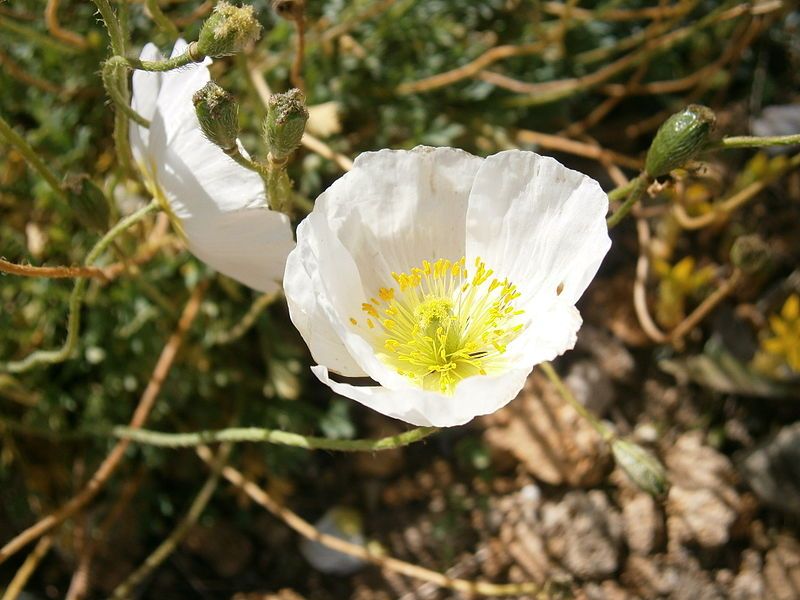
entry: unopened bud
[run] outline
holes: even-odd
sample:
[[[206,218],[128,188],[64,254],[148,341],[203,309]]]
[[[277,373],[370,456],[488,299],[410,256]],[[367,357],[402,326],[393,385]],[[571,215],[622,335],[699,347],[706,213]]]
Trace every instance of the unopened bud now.
[[[65,180],[63,186],[70,196],[70,206],[81,225],[97,233],[104,232],[108,229],[110,222],[110,207],[108,199],[102,190],[85,174],[68,176]]]
[[[232,95],[210,80],[206,85],[193,95],[193,101],[200,126],[205,136],[213,143],[227,151],[237,148],[238,122],[238,105]]]
[[[731,248],[730,254],[730,258],[733,265],[745,273],[751,274],[759,271],[767,267],[770,261],[770,251],[769,247],[760,236],[753,234],[738,237],[734,242]]]
[[[197,49],[200,54],[207,56],[216,57],[230,55],[242,51],[245,47],[259,38],[261,31],[261,26],[256,19],[254,10],[252,6],[237,7],[225,1],[221,0],[216,6],[214,11],[204,23],[201,29],[197,42]]]
[[[299,89],[292,89],[285,93],[272,95],[269,100],[263,128],[264,138],[272,158],[278,161],[284,160],[299,146],[309,114],[305,104],[305,97]]]
[[[616,463],[639,488],[658,498],[665,494],[668,488],[668,482],[665,469],[661,463],[654,455],[637,444],[623,439],[615,439],[612,443],[612,452]]]
[[[668,174],[672,170],[683,166],[697,155],[705,146],[716,122],[715,114],[710,108],[700,105],[690,105],[683,110],[674,114],[665,121],[656,133],[646,157],[645,170],[650,177],[655,178]]]

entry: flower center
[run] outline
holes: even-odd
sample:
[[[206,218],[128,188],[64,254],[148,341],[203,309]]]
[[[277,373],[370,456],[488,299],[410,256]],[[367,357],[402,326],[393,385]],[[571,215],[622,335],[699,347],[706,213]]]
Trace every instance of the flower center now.
[[[506,279],[492,278],[493,273],[480,258],[476,258],[474,271],[468,272],[463,257],[455,262],[445,259],[423,262],[421,267],[414,267],[407,273],[391,273],[398,287],[380,288],[377,295],[361,305],[366,318],[363,324],[354,318],[349,319],[354,327],[366,328],[366,336],[375,346],[380,359],[423,389],[452,394],[458,382],[467,377],[500,372],[506,367],[505,354],[508,344],[518,336],[524,327],[518,318],[524,311],[515,309],[513,301],[520,296],[515,286]]]

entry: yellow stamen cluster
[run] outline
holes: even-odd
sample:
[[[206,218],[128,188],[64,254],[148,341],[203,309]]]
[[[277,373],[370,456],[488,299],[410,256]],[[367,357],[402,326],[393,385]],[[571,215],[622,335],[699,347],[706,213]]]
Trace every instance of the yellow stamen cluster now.
[[[480,258],[476,258],[472,274],[466,267],[466,259],[455,261],[440,259],[433,262],[423,261],[422,266],[413,268],[407,273],[391,273],[398,288],[380,288],[377,295],[361,305],[366,318],[363,323],[351,317],[353,326],[366,327],[366,337],[374,342],[383,361],[424,389],[452,394],[458,382],[467,377],[502,371],[505,365],[504,357],[508,344],[516,338],[524,327],[519,318],[523,311],[515,308],[513,303],[520,295],[515,286],[506,279],[492,278],[493,273]]]

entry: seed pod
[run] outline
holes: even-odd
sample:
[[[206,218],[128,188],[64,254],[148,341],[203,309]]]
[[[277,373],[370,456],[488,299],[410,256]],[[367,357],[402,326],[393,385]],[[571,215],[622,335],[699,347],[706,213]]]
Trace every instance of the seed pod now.
[[[283,161],[299,146],[309,114],[305,104],[305,98],[301,91],[296,88],[282,94],[275,94],[270,98],[267,109],[267,115],[264,122],[263,129],[264,138],[272,158],[277,161]]]
[[[653,179],[667,174],[671,171],[684,165],[698,154],[706,144],[716,122],[715,114],[710,108],[700,105],[691,105],[681,111],[674,114],[665,121],[656,133],[646,157],[645,172]]]
[[[210,81],[193,95],[193,102],[200,126],[205,136],[212,142],[224,150],[229,151],[236,148],[238,131],[238,104],[232,96],[214,82]]]
[[[664,495],[668,489],[668,482],[665,469],[658,459],[652,454],[639,445],[624,439],[615,439],[612,443],[612,452],[617,464],[639,488],[654,496],[659,497]]]
[[[240,52],[249,44],[257,40],[261,32],[261,26],[255,16],[254,7],[248,6],[237,7],[223,0],[217,4],[210,17],[203,23],[197,42],[197,51],[202,55],[214,57],[226,56]]]
[[[63,186],[70,197],[70,205],[76,217],[81,225],[95,232],[100,233],[107,231],[110,224],[110,208],[108,200],[103,191],[85,174],[68,176],[65,180]]]

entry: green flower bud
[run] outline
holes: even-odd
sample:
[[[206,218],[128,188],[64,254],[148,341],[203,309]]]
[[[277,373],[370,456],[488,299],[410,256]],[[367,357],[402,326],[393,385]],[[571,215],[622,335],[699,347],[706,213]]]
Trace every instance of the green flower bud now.
[[[107,231],[110,225],[110,206],[107,198],[103,191],[85,174],[68,176],[65,180],[63,186],[69,195],[71,207],[80,224],[89,229],[98,233]]]
[[[299,146],[309,114],[305,104],[305,97],[299,89],[292,89],[285,93],[271,95],[267,109],[267,114],[263,127],[264,138],[273,160],[280,161],[284,160]]]
[[[653,178],[668,174],[672,170],[683,166],[700,152],[706,144],[716,122],[715,114],[710,108],[700,105],[690,105],[682,111],[674,114],[665,121],[656,133],[646,157],[645,170],[648,175]]]
[[[767,267],[770,261],[771,252],[769,246],[757,235],[745,235],[737,238],[732,245],[730,253],[730,257],[732,264],[743,272],[750,274],[755,273]]]
[[[261,32],[261,27],[255,16],[254,7],[248,6],[237,7],[225,1],[221,0],[216,6],[213,13],[203,24],[197,42],[197,51],[202,55],[214,57],[226,56],[240,52],[249,44],[257,40]]]
[[[651,453],[639,445],[624,439],[615,439],[612,443],[612,452],[616,463],[639,488],[654,496],[659,497],[664,495],[668,488],[668,483],[665,469],[658,459]]]
[[[234,98],[222,88],[212,81],[210,81],[193,95],[193,101],[200,126],[205,136],[212,142],[227,152],[237,147],[238,123],[238,105]]]

